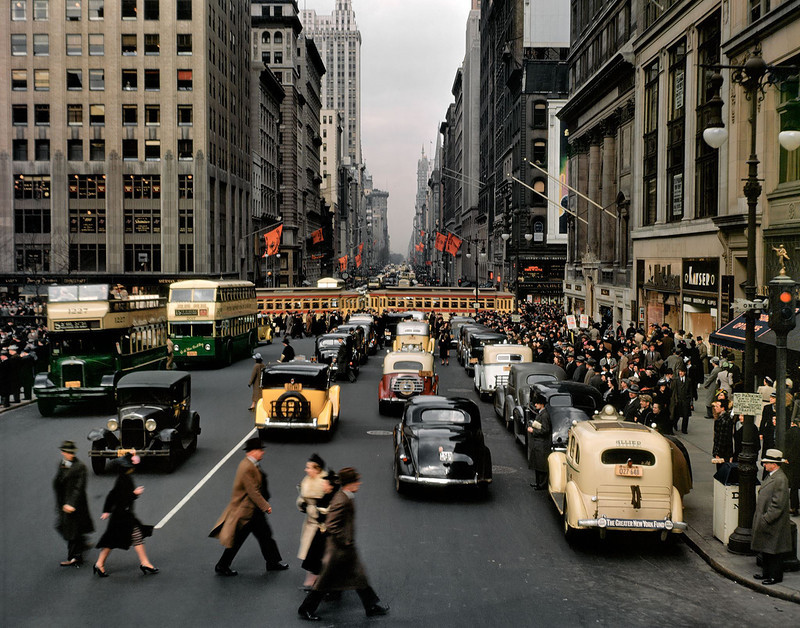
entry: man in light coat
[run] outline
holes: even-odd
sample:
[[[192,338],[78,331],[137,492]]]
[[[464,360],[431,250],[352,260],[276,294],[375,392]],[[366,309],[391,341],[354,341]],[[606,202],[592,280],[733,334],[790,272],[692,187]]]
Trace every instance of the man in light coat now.
[[[762,580],[762,584],[769,585],[780,583],[783,578],[783,559],[781,555],[792,550],[791,530],[789,514],[789,498],[788,479],[780,467],[784,463],[782,451],[776,449],[769,449],[760,461],[768,475],[762,483],[758,496],[753,519],[751,549],[762,554],[762,573],[754,574],[755,579]]]
[[[243,543],[251,533],[256,537],[266,564],[267,571],[276,571],[288,569],[289,565],[283,562],[265,515],[272,512],[268,499],[267,476],[262,470],[259,464],[264,455],[264,446],[260,438],[254,437],[246,442],[244,449],[247,455],[239,464],[233,484],[231,500],[208,536],[218,539],[225,549],[215,568],[216,573],[223,576],[236,576],[237,572],[230,567],[233,560]]]

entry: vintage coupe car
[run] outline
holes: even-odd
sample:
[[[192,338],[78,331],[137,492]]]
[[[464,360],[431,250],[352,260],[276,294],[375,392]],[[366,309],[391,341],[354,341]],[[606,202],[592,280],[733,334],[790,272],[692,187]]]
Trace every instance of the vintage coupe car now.
[[[365,340],[367,347],[367,351],[369,355],[376,355],[381,339],[378,339],[377,326],[372,315],[364,313],[357,313],[351,315],[348,319],[348,324],[352,324],[361,326],[365,334]]]
[[[355,352],[358,357],[359,364],[364,364],[367,362],[369,354],[367,339],[364,329],[360,324],[343,324],[336,327],[332,332],[343,333],[350,333],[353,335]]]
[[[93,471],[98,474],[104,473],[107,460],[123,456],[134,451],[142,458],[154,458],[163,461],[168,472],[174,470],[183,455],[196,449],[198,436],[201,432],[199,414],[191,410],[191,375],[186,371],[143,371],[131,373],[122,377],[117,384],[118,415],[109,419],[105,428],[92,430],[87,437],[92,442],[89,454]]]
[[[483,347],[483,357],[474,367],[474,386],[481,399],[485,401],[491,398],[494,394],[498,381],[507,382],[509,373],[512,365],[532,362],[532,349],[526,345],[506,344],[496,344]]]
[[[328,364],[297,360],[284,363],[273,363],[264,368],[261,378],[262,398],[257,402],[255,410],[255,425],[263,438],[273,430],[302,430],[326,432],[329,437],[338,424],[340,412],[340,386],[332,384],[331,370]]]
[[[383,314],[384,324],[384,344],[390,346],[393,340],[397,326],[400,322],[413,320],[411,312],[386,312]]]
[[[315,352],[314,357],[317,362],[330,365],[330,371],[331,379],[338,379],[346,377],[352,382],[356,381],[360,368],[358,361],[358,357],[355,352],[353,335],[348,332],[323,334],[317,337],[315,343]]]
[[[516,408],[520,413],[528,406],[530,389],[531,385],[539,382],[566,379],[565,371],[560,367],[554,364],[544,363],[525,363],[511,365],[506,378],[499,376],[497,380],[494,399],[494,406],[496,414],[502,419],[509,430],[513,429],[513,413]]]
[[[273,344],[274,330],[270,316],[262,313],[257,314],[257,325],[258,339],[259,343]]]
[[[497,332],[493,330],[477,332],[469,333],[469,343],[465,344],[464,363],[464,367],[466,372],[470,377],[474,377],[475,367],[482,359],[485,346],[499,344],[507,341],[507,336],[503,333]]]
[[[436,339],[430,337],[429,323],[421,321],[405,321],[397,324],[396,330],[392,346],[392,351],[397,351],[401,350],[405,347],[415,350],[432,353]]]
[[[670,534],[681,533],[687,526],[683,519],[683,507],[681,493],[675,485],[672,453],[668,440],[652,428],[640,424],[623,421],[612,407],[607,407],[592,420],[578,423],[570,427],[566,451],[555,451],[548,456],[548,490],[563,520],[564,533],[570,539],[578,530],[599,529],[602,538],[607,530],[654,531],[665,541]]]
[[[400,423],[394,428],[394,474],[396,491],[402,492],[411,485],[447,486],[454,485],[472,485],[485,492],[492,480],[491,454],[484,442],[479,409],[475,402],[465,398],[450,398],[438,396],[414,397],[406,404]]]
[[[470,343],[470,338],[473,333],[492,331],[490,328],[482,324],[476,323],[469,323],[460,326],[458,336],[453,336],[456,343],[456,356],[460,365],[464,366],[467,349]]]
[[[386,353],[383,364],[383,373],[378,390],[378,405],[380,414],[388,414],[393,407],[400,407],[409,399],[418,395],[436,395],[438,391],[438,383],[439,379],[434,370],[435,360],[433,355],[427,352],[407,350]]]

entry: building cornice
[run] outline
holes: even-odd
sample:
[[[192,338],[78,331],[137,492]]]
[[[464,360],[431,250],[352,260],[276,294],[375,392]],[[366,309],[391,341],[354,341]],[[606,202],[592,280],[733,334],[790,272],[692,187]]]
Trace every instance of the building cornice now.
[[[733,59],[762,41],[779,30],[800,19],[800,0],[790,0],[767,12],[763,17],[721,44],[721,50],[729,59]]]

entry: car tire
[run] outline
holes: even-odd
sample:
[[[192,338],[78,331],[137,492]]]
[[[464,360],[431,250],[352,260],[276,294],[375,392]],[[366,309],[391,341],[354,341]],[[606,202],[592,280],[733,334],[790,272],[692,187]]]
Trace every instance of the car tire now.
[[[93,472],[97,475],[102,475],[105,473],[106,465],[106,459],[102,457],[91,457],[91,465]]]
[[[37,402],[38,409],[42,417],[49,417],[53,416],[56,407],[54,402],[50,400],[40,399]]]
[[[408,486],[404,483],[400,481],[399,476],[399,470],[395,461],[394,467],[394,471],[395,489],[398,494],[403,495],[408,494]]]
[[[357,379],[357,375],[351,368],[347,373],[348,380],[352,383],[355,383]]]
[[[228,342],[227,346],[226,347],[226,362],[228,366],[232,365],[234,356],[233,355],[233,346],[231,342]]]
[[[170,441],[169,446],[169,454],[165,461],[165,469],[167,473],[171,473],[175,471],[183,454],[183,450],[179,439]]]
[[[384,416],[389,414],[389,403],[379,399],[378,404],[379,414]]]
[[[576,538],[577,534],[577,530],[571,527],[568,522],[568,509],[567,505],[566,496],[565,496],[563,516],[563,529],[565,540],[570,544],[574,542]]]

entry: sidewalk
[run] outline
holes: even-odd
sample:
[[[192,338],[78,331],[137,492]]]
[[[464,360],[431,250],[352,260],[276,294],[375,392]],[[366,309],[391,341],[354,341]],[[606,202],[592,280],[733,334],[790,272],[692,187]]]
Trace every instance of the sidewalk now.
[[[684,518],[689,527],[684,535],[688,544],[716,570],[723,575],[758,592],[794,602],[800,603],[800,572],[785,572],[782,584],[766,586],[751,576],[759,571],[755,556],[743,556],[730,553],[722,542],[713,536],[713,477],[717,467],[711,462],[713,439],[713,420],[704,418],[705,408],[702,412],[694,411],[689,424],[688,435],[676,434],[685,443],[690,455],[693,474],[693,489],[684,499]],[[793,517],[793,521],[800,527],[800,517]]]

